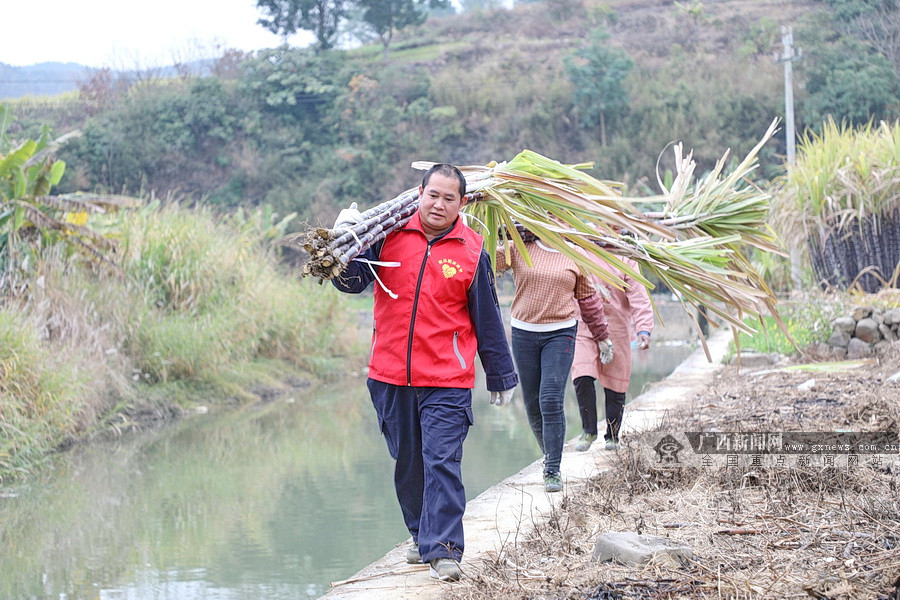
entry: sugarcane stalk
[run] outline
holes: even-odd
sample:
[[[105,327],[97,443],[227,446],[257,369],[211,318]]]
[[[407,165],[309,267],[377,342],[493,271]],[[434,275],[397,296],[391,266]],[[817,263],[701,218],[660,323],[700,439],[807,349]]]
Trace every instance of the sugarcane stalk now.
[[[407,192],[400,196],[379,205],[362,213],[362,220],[352,227],[328,230],[327,237],[319,234],[319,237],[326,239],[336,245],[342,245],[353,239],[353,235],[359,236],[363,234],[371,227],[391,215],[403,212],[411,215],[418,207],[418,192],[411,195]]]
[[[346,255],[352,257],[366,249],[360,244],[370,243],[379,230],[389,224],[395,224],[415,213],[418,195],[414,190],[405,192],[399,196],[362,213],[363,219],[352,227],[335,229],[315,228],[303,234],[289,236],[281,242],[286,245],[295,245],[299,236],[306,235],[306,240],[299,245],[310,255],[310,259],[304,266],[302,272],[304,276],[315,276],[321,279],[329,279],[339,274],[350,260],[341,258]]]
[[[415,211],[415,206],[412,209],[393,214],[360,234],[339,245],[332,245],[329,249],[331,255],[337,263],[344,267],[355,257],[384,237],[387,233],[405,225]]]
[[[316,228],[306,233],[308,239],[301,245],[311,256],[301,272],[305,276],[315,276],[321,279],[329,279],[339,275],[351,260],[385,237],[391,232],[406,225],[418,208],[418,190],[409,190],[395,198],[380,204],[362,213],[363,220],[351,227],[332,229]],[[483,194],[477,191],[467,195],[470,203],[483,199]],[[282,242],[291,245],[292,240]]]
[[[411,216],[397,220],[396,223],[388,224],[384,227],[380,227],[378,231],[374,231],[367,234],[364,239],[361,239],[362,244],[358,247],[352,247],[347,249],[343,254],[339,256],[339,262],[344,268],[348,265],[350,261],[362,252],[359,248],[367,249],[386,237],[390,233],[394,230],[405,226],[411,218]]]
[[[368,233],[377,229],[379,231],[385,227],[395,226],[401,220],[410,218],[414,214],[418,207],[417,202],[404,207],[400,207],[396,212],[390,212],[382,216],[376,221],[374,217],[369,219],[368,224],[363,226],[356,226],[352,228],[353,234],[347,233],[336,239],[330,246],[336,253],[342,253],[349,247],[360,244],[357,240],[361,240]]]

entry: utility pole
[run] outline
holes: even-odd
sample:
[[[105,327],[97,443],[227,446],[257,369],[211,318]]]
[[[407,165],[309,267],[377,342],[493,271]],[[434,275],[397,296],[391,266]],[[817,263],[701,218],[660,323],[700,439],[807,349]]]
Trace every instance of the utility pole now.
[[[794,55],[792,27],[781,26],[783,51],[780,58],[776,53],[776,61],[784,63],[785,126],[787,157],[788,166],[795,162],[795,134],[794,121],[792,75],[792,61],[802,57],[802,50]],[[801,266],[801,254],[800,247],[796,244],[791,244],[789,249],[790,275],[794,289],[799,291],[802,287]]]
[[[785,112],[785,128],[787,155],[788,164],[792,164],[795,159],[795,140],[793,94],[792,81],[792,61],[802,57],[802,49],[795,55],[793,47],[792,27],[781,26],[783,51],[781,57],[776,57],[776,61],[784,63]]]

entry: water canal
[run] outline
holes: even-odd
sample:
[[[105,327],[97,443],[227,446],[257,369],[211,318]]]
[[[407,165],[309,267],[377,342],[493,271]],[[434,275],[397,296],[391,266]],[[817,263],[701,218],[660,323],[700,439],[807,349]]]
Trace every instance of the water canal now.
[[[328,591],[329,582],[347,578],[407,537],[392,489],[392,465],[378,431],[363,377],[355,377],[308,393],[262,405],[191,417],[168,427],[78,449],[62,455],[45,475],[24,485],[5,489],[0,501],[0,598],[135,600],[264,600],[316,598]],[[540,457],[526,421],[520,397],[503,409],[491,406],[479,380],[474,400],[475,424],[465,445],[464,478],[469,499]],[[673,370],[692,350],[688,345],[660,345],[637,355],[630,397]],[[567,400],[570,439],[578,432],[576,404],[573,396]]]

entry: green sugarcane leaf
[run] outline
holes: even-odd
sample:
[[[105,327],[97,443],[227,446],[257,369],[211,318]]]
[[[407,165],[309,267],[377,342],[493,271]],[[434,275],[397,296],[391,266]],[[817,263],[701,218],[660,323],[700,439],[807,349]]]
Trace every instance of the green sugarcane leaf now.
[[[737,167],[726,174],[727,153],[717,162],[714,170],[695,182],[695,166],[691,153],[684,154],[680,143],[674,147],[676,175],[662,195],[650,198],[623,198],[621,184],[600,181],[583,171],[590,164],[565,165],[526,149],[507,163],[462,167],[469,191],[481,191],[489,201],[479,207],[466,207],[489,246],[500,246],[505,253],[515,246],[530,265],[529,254],[516,228],[517,222],[537,235],[544,243],[572,259],[585,273],[593,273],[613,285],[623,285],[603,269],[599,269],[592,258],[599,258],[647,286],[649,282],[641,272],[653,273],[682,296],[683,302],[698,305],[725,304],[732,308],[711,307],[709,313],[740,328],[746,327],[732,315],[757,314],[761,310],[775,311],[775,302],[768,287],[740,250],[748,245],[771,251],[780,251],[777,239],[767,224],[770,197],[746,178],[757,168],[756,154],[774,130],[774,122],[766,136]],[[657,216],[643,215],[635,206],[654,200],[665,205]],[[626,241],[613,231],[613,225],[631,230],[638,239]],[[625,258],[637,261],[638,269],[630,268]]]
[[[512,219],[506,212],[498,211],[498,214],[503,221],[507,231],[512,239],[515,246],[522,256],[528,266],[533,267],[533,262],[528,252],[524,242],[518,232]],[[510,259],[508,245],[504,249],[507,264],[511,264]]]

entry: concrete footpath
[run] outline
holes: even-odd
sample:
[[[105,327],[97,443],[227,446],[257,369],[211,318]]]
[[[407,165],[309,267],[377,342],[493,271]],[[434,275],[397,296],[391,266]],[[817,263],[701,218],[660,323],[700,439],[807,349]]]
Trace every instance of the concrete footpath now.
[[[586,452],[573,452],[571,440],[564,451],[561,469],[566,486],[563,493],[549,494],[543,491],[542,464],[539,460],[487,490],[468,503],[464,520],[466,548],[462,564],[463,573],[475,571],[484,557],[497,554],[504,548],[525,539],[535,523],[541,522],[558,503],[587,479],[611,467],[610,453],[604,451],[602,439]],[[357,600],[388,599],[437,600],[448,585],[430,578],[427,565],[410,565],[405,562],[405,555],[411,540],[400,544],[383,557],[343,582],[333,582],[333,588],[321,598]],[[698,349],[668,376],[627,405],[623,426],[623,435],[651,427],[660,421],[668,408],[692,398],[721,366],[721,360],[732,337],[730,331],[719,331],[707,341],[713,363],[708,362],[702,348]],[[479,460],[470,455],[467,460]]]

